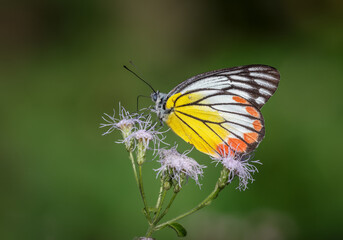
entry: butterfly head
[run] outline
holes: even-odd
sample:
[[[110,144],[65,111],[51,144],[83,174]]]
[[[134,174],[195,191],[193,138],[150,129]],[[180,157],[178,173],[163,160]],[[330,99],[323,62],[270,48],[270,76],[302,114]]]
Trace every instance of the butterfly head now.
[[[151,93],[151,97],[152,101],[156,103],[159,95],[160,94],[158,90],[155,92]]]
[[[163,93],[161,93],[158,91],[151,93],[151,98],[152,100],[155,104],[155,110],[157,114],[158,118],[161,118],[159,119],[164,120],[165,114],[166,116],[166,111],[165,106],[167,99],[167,94]]]

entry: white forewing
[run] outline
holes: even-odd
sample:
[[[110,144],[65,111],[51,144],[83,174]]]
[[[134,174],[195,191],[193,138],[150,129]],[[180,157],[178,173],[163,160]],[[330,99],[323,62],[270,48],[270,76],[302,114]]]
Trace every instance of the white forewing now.
[[[200,81],[195,82],[186,88],[179,92],[184,93],[191,91],[199,89],[214,89],[218,90],[231,87],[231,84],[229,80],[226,76],[211,76],[213,77],[208,77],[203,79]]]
[[[265,98],[260,96],[261,97],[258,97],[255,101],[260,105],[264,105],[266,101]]]
[[[209,96],[200,101],[199,100],[199,104],[206,104],[211,103],[209,104],[221,106],[220,104],[230,104],[237,103],[232,99],[231,95],[225,94],[216,94],[219,92],[217,91],[215,95]]]
[[[251,80],[247,77],[245,77],[237,75],[230,75],[230,78],[234,80],[243,81],[249,81]]]
[[[201,74],[193,77],[183,82],[174,88],[168,95],[169,96],[178,93],[185,94],[189,92],[193,92],[206,89],[209,90],[218,90],[227,94],[230,94],[242,97],[254,105],[259,109],[264,105],[277,89],[280,77],[279,72],[274,68],[264,65],[249,65],[245,66],[223,69]],[[219,101],[216,97],[216,102]]]

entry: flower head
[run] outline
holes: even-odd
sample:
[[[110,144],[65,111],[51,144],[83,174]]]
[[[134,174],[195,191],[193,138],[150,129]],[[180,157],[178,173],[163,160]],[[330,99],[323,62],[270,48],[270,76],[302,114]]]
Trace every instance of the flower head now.
[[[183,179],[190,177],[200,186],[199,180],[199,176],[202,177],[203,175],[203,169],[207,166],[200,165],[193,159],[187,156],[188,152],[181,154],[176,150],[177,146],[170,149],[160,149],[159,152],[160,159],[161,167],[155,170],[158,172],[158,175],[164,175],[162,176],[168,175],[177,182],[180,187]]]
[[[111,133],[116,129],[120,130],[122,134],[123,138],[123,140],[119,141],[117,141],[117,143],[121,143],[125,142],[126,148],[128,151],[132,151],[134,147],[134,143],[133,140],[129,141],[125,140],[129,137],[132,132],[132,131],[136,129],[136,123],[140,124],[142,120],[141,121],[141,116],[136,113],[132,113],[128,112],[125,108],[120,105],[119,106],[119,119],[115,118],[115,110],[113,110],[113,115],[111,116],[105,113],[103,117],[102,116],[103,120],[107,123],[104,123],[100,124],[100,128],[109,127],[109,129],[104,133],[102,134],[105,135]]]
[[[157,123],[153,123],[150,115],[146,117],[141,117],[139,122],[138,123],[138,127],[123,141],[127,142],[133,140],[134,140],[135,144],[135,148],[137,144],[141,146],[144,152],[148,149],[150,142],[153,142],[154,147],[154,151],[159,148],[161,142],[163,142],[164,138],[165,138],[163,134],[166,133],[156,130],[156,127]]]
[[[125,109],[125,108],[120,105],[119,106],[119,119],[115,118],[115,111],[113,108],[113,115],[111,116],[105,113],[103,114],[106,115],[101,118],[107,123],[102,123],[100,124],[100,128],[109,127],[109,129],[101,135],[105,135],[111,133],[116,129],[120,130],[124,136],[129,134],[135,126],[136,123],[140,122],[140,117],[138,114],[134,113],[132,114]]]
[[[239,184],[238,189],[243,191],[247,189],[247,184],[254,181],[252,174],[253,174],[258,171],[257,167],[250,163],[253,163],[262,164],[259,160],[253,161],[250,160],[250,155],[245,155],[239,154],[231,148],[229,146],[225,151],[225,152],[220,153],[221,157],[213,158],[214,161],[219,162],[229,171],[228,182],[229,184],[233,180],[235,176],[239,176]]]

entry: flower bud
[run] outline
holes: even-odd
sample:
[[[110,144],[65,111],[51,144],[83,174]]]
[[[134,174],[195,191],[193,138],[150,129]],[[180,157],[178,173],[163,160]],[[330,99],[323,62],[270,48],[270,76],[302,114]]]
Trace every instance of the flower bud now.
[[[165,181],[167,182],[164,182],[163,186],[164,190],[168,191],[171,187],[171,182],[169,181]]]
[[[228,183],[228,179],[230,171],[229,169],[228,171],[228,169],[224,167],[221,172],[221,174],[219,178],[218,185],[219,188],[222,189],[227,185],[228,185],[229,181]]]
[[[145,147],[142,139],[138,139],[137,156],[137,163],[138,165],[142,165],[144,163],[146,154],[146,147]]]

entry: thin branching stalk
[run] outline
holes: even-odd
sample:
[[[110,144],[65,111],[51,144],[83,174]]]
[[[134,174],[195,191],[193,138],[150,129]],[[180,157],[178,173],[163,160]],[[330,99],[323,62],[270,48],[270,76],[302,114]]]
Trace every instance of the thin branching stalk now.
[[[174,192],[174,193],[167,206],[160,216],[158,216],[158,218],[154,221],[156,224],[166,215],[168,211],[175,199],[178,193],[179,192]]]
[[[165,178],[163,177],[161,177],[161,184],[158,198],[156,204],[155,208],[156,210],[154,218],[148,229],[146,234],[147,236],[151,236],[151,235],[154,231],[154,229],[157,223],[158,223],[157,219],[159,219],[159,215],[161,211],[163,204],[167,191],[164,185],[165,183]]]
[[[149,222],[150,224],[151,220],[150,215],[148,209],[145,196],[143,185],[142,171],[142,167],[140,164],[138,167],[139,170],[137,175],[137,171],[134,157],[132,152],[130,151],[129,157],[131,161],[134,174],[137,185],[139,188],[140,194],[143,201],[144,207],[144,214]]]
[[[207,196],[204,200],[195,207],[189,211],[162,224],[158,225],[155,227],[155,231],[163,228],[170,224],[187,216],[199,210],[208,205],[217,197],[219,193],[222,189],[219,188],[217,184],[216,184],[215,188],[211,194]]]
[[[168,191],[164,190],[162,191],[161,200],[156,212],[156,216],[154,221],[153,224],[156,224],[156,220],[158,217],[162,209],[163,203],[167,192]]]
[[[158,198],[156,204],[155,208],[156,210],[153,222],[154,225],[156,223],[156,219],[157,219],[161,210],[165,197],[167,191],[164,187],[165,180],[162,176],[161,179],[161,184]]]
[[[151,233],[151,234],[155,231],[159,230],[165,227],[170,224],[179,220],[209,205],[213,200],[217,198],[218,194],[224,189],[227,184],[228,175],[228,171],[225,169],[223,169],[219,178],[215,186],[213,191],[200,203],[195,207],[189,211],[174,218],[166,222],[156,226]],[[148,235],[146,236],[150,236],[152,235]]]
[[[138,171],[139,175],[139,179],[138,177],[139,183],[139,188],[141,196],[144,206],[144,213],[149,223],[151,223],[150,211],[149,210],[146,199],[143,185],[142,170],[142,166],[140,165],[138,166],[139,172]]]
[[[158,197],[155,207],[156,211],[158,209],[158,205],[159,206],[161,201],[162,195],[164,188],[164,182],[162,177],[161,180],[161,184]],[[156,213],[155,214],[156,216]]]
[[[132,152],[130,150],[129,155],[129,157],[131,161],[134,174],[137,185],[138,187],[139,185],[139,184],[137,172],[135,162],[135,160]]]
[[[155,218],[152,223],[151,223],[146,235],[146,237],[152,236],[150,235],[155,231],[155,227],[158,222],[158,221],[155,220],[159,219],[159,215],[161,211],[162,207],[167,191],[168,190],[163,189],[163,190],[159,198],[159,204],[158,204],[156,213]]]

